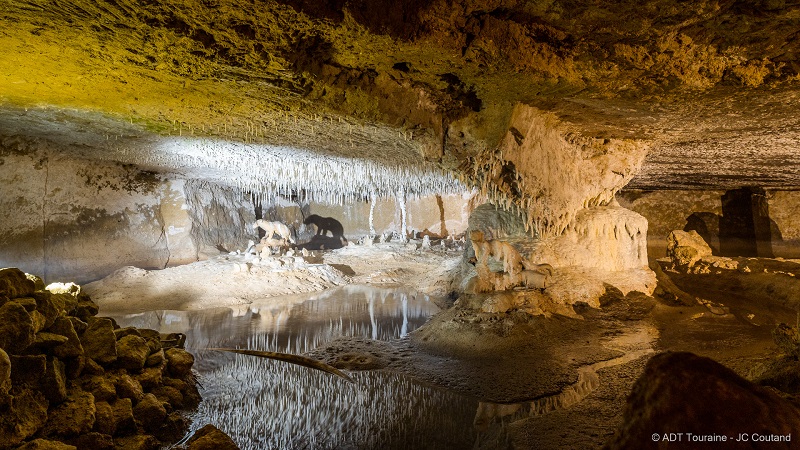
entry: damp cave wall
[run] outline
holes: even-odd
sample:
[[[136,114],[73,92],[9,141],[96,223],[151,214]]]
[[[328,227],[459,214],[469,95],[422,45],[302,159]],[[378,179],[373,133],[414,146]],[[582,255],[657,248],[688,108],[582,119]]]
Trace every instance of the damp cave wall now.
[[[709,244],[715,256],[744,256],[800,258],[800,190],[762,189],[755,187],[726,190],[646,190],[626,189],[616,194],[620,205],[644,216],[649,221],[648,254],[651,260],[664,257],[666,253],[667,237],[672,230],[696,230]]]
[[[144,172],[130,165],[81,159],[41,142],[7,138],[0,142],[0,209],[3,213],[0,222],[0,267],[18,267],[23,271],[42,275],[46,282],[61,281],[88,282],[104,277],[118,268],[130,265],[148,269],[153,269],[189,263],[216,253],[216,244],[234,248],[246,242],[247,231],[241,224],[253,220],[252,205],[237,199],[232,191],[210,185]]]
[[[249,240],[258,238],[251,226],[256,217],[253,202],[233,190],[212,183],[163,176],[139,170],[134,166],[79,158],[62,149],[34,140],[5,138],[0,141],[0,207],[3,212],[0,222],[0,267],[18,267],[25,272],[41,274],[46,282],[63,281],[86,283],[99,279],[124,266],[156,269],[188,263],[218,255],[223,251],[243,250]],[[471,209],[471,194],[421,197],[407,200],[407,229],[421,231],[428,230],[434,233],[457,234],[464,232]],[[311,213],[335,218],[343,223],[346,236],[351,240],[369,234],[369,202],[359,202],[343,206],[314,203],[303,206],[286,203],[263,207],[265,219],[286,221],[302,238],[309,239],[315,230],[301,226],[303,218]],[[391,232],[400,228],[399,203],[394,199],[381,199],[375,205],[374,222],[377,233]]]

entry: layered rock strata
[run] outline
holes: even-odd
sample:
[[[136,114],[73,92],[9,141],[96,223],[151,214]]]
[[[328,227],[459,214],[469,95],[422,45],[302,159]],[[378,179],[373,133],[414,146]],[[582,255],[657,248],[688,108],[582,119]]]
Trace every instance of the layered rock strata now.
[[[0,449],[23,448],[55,448],[97,450],[117,448],[132,449],[156,449],[183,436],[188,424],[180,410],[197,406],[199,396],[191,369],[194,357],[181,348],[173,347],[154,330],[119,327],[111,318],[98,317],[98,306],[74,284],[55,284],[45,287],[41,279],[13,268],[0,270]]]

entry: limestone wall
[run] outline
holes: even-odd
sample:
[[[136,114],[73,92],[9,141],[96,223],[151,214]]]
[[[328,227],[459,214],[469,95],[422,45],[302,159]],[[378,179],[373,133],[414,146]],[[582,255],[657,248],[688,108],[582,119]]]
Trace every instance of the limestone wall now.
[[[429,196],[408,200],[406,204],[407,214],[407,230],[415,230],[419,232],[426,230],[436,234],[457,235],[466,231],[469,215],[472,211],[471,194],[455,195]],[[343,223],[345,236],[350,239],[362,237],[370,233],[369,224],[370,202],[358,202],[342,206],[312,203],[305,214],[315,214],[325,217],[332,217]],[[374,211],[374,226],[377,234],[388,233],[399,230],[401,225],[400,208],[398,202],[392,199],[377,200]],[[290,224],[295,223],[299,226],[302,220],[298,206],[286,206],[284,216]]]
[[[0,144],[0,212],[0,267],[15,266],[32,273],[42,273],[46,281],[69,281],[84,282],[100,278],[121,266],[132,265],[144,268],[156,268],[197,260],[197,252],[190,236],[191,224],[184,197],[183,180],[165,180],[127,165],[81,160],[34,142],[5,139]]]
[[[696,229],[711,247],[714,255],[729,256],[754,256],[794,258],[800,257],[800,191],[778,190],[760,190],[753,188],[758,201],[753,201],[742,220],[728,220],[733,213],[730,206],[723,206],[723,202],[731,202],[736,191],[708,190],[680,190],[658,191],[626,190],[616,195],[620,204],[644,216],[649,221],[648,250],[651,258],[660,258],[665,256],[667,237],[672,230]],[[734,232],[752,225],[753,229],[749,250],[752,254],[745,254],[742,241],[748,240],[740,236],[731,236],[731,231],[725,228],[732,228]],[[740,241],[731,244],[727,241]]]

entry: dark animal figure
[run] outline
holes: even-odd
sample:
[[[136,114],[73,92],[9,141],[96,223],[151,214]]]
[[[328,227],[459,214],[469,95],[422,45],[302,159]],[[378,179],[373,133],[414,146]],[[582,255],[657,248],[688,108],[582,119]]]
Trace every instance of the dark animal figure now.
[[[314,224],[317,228],[316,236],[317,235],[327,236],[327,232],[330,231],[333,237],[338,238],[343,238],[343,225],[336,219],[328,217],[323,217],[313,214],[304,219],[304,225]]]

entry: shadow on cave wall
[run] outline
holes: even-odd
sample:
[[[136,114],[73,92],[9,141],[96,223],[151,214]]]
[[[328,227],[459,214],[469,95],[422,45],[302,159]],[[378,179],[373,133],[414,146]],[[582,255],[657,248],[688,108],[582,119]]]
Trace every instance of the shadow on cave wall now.
[[[709,212],[695,212],[688,216],[684,231],[694,230],[707,242],[716,256],[745,256],[774,258],[772,244],[783,240],[779,227],[769,216],[769,208],[764,189],[756,187],[744,187],[744,188],[729,190],[721,197],[722,215]]]

